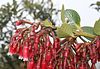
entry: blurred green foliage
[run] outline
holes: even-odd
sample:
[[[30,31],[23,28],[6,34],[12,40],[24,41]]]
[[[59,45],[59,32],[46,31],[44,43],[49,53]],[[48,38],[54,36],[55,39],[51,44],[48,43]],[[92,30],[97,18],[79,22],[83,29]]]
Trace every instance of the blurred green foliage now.
[[[97,3],[93,3],[89,6],[95,7],[93,8],[99,12],[100,12],[100,1],[95,2]]]

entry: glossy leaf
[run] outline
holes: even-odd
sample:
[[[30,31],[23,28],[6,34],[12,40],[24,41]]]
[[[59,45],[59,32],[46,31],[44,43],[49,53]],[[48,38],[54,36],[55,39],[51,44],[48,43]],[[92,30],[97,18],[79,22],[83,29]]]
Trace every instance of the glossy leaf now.
[[[80,17],[78,13],[74,10],[70,9],[66,9],[65,12],[65,18],[69,19],[67,21],[72,24],[78,24],[76,25],[80,26]]]
[[[94,34],[93,27],[88,26],[84,26],[83,28],[82,26],[82,30],[87,33],[92,34]],[[87,38],[89,40],[91,40],[91,38],[84,37]]]
[[[100,35],[100,18],[99,20],[95,22],[94,29],[95,34]]]
[[[73,38],[74,34],[73,36],[73,31],[70,25],[66,23],[62,24],[62,26],[57,28],[57,32],[56,32],[58,37],[63,38],[68,36],[72,36]]]
[[[65,22],[65,18],[64,13],[65,15],[64,10],[64,5],[62,5],[61,15],[61,19],[64,24]]]
[[[83,31],[90,34],[94,34],[93,27],[88,26],[84,26],[83,28],[82,26]]]
[[[47,19],[44,21],[43,22],[44,26],[48,27],[52,27],[52,23]]]

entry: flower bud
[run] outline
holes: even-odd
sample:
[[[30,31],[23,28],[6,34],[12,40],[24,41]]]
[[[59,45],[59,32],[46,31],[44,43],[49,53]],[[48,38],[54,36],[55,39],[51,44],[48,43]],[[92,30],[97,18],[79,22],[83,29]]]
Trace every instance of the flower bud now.
[[[16,26],[18,26],[22,24],[23,22],[23,20],[19,20],[17,21],[16,22]]]

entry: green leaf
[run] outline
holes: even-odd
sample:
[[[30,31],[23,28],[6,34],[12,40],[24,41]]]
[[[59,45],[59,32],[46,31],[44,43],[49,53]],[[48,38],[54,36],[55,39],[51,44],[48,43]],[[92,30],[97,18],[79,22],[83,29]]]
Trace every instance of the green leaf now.
[[[84,26],[83,28],[82,26],[83,31],[90,34],[94,34],[93,27],[88,26]]]
[[[69,36],[75,37],[74,36],[72,29],[70,25],[66,23],[63,23],[61,27],[58,27],[56,32],[58,37],[63,38]]]
[[[65,18],[64,13],[65,9],[64,11],[64,5],[62,5],[61,16],[62,23],[65,23]]]
[[[52,23],[47,19],[44,21],[43,22],[44,26],[49,27],[53,27]]]
[[[96,4],[98,6],[100,6],[100,1],[97,1]]]
[[[68,23],[73,24],[78,24],[76,25],[80,26],[80,17],[78,13],[74,10],[70,9],[66,9],[65,12],[65,18],[69,19],[68,20],[67,19]]]
[[[75,26],[77,25],[71,24],[70,25],[74,33],[77,29],[78,30],[79,29]]]
[[[93,27],[88,26],[84,26],[83,28],[82,26],[82,30],[87,33],[95,35],[94,34]],[[87,38],[89,40],[91,40],[91,38],[84,37]]]
[[[94,29],[95,34],[100,35],[100,18],[99,20],[95,22]]]

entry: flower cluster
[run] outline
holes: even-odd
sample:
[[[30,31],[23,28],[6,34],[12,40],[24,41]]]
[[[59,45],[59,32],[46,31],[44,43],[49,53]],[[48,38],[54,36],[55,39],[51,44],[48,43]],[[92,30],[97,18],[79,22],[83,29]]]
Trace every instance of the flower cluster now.
[[[43,25],[43,23],[33,23],[25,22],[30,24],[32,25],[28,28],[23,28],[17,29],[15,33],[11,39],[11,41],[9,45],[9,53],[7,54],[14,55],[12,54],[16,54],[20,57],[18,58],[24,60],[22,61],[27,61],[27,69],[96,69],[95,67],[95,63],[98,61],[100,61],[100,36],[95,37],[95,39],[94,40],[90,42],[78,43],[76,40],[76,38],[70,37],[65,38],[61,39],[60,38],[56,36],[55,31],[52,27],[47,27]],[[90,59],[92,64],[90,67],[89,63],[89,61]],[[22,22],[18,21],[16,22],[22,24],[20,23]],[[18,23],[17,25],[19,25]],[[38,32],[37,30],[38,28]]]

